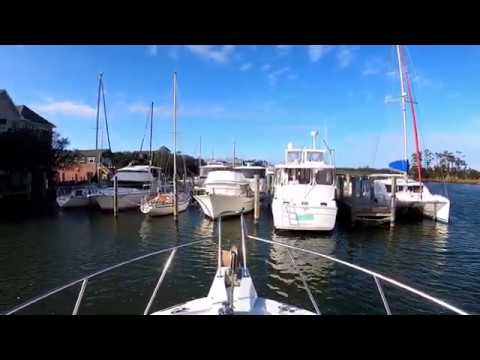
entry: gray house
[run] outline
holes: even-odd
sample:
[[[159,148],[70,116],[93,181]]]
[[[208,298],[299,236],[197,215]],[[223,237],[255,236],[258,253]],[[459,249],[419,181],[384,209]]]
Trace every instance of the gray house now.
[[[6,143],[8,138],[13,138],[8,134],[22,131],[26,131],[34,135],[39,139],[41,144],[51,147],[54,125],[25,105],[16,106],[7,92],[8,91],[0,89],[0,134]],[[47,175],[50,169],[35,165],[27,166],[23,168],[14,168],[2,162],[0,165],[0,200],[15,196],[27,197],[29,200],[32,196],[45,197],[48,187],[48,179]],[[11,145],[15,147],[16,143]]]

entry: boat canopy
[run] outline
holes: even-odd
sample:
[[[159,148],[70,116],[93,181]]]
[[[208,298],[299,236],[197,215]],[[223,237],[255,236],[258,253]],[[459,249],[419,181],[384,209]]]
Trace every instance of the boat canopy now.
[[[391,169],[403,172],[408,172],[409,168],[409,164],[408,160],[398,160],[390,163],[389,162],[389,166]]]
[[[219,183],[229,182],[229,183],[233,182],[238,183],[244,183],[248,184],[248,182],[242,173],[233,171],[231,170],[215,170],[217,171],[213,171],[209,172],[206,180],[206,184]]]

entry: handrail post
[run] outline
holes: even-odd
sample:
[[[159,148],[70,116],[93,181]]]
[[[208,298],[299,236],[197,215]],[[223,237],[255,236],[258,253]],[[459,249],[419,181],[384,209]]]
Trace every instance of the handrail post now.
[[[221,224],[222,220],[222,216],[220,215],[218,219],[218,267],[217,271],[220,272],[221,266],[221,245],[222,235],[221,237],[222,228]],[[219,276],[221,276],[220,274]]]
[[[78,296],[77,299],[72,315],[77,315],[78,313],[79,307],[85,291],[87,285],[88,279],[89,278],[85,278],[82,283],[82,285]]]
[[[147,315],[155,298],[159,288],[164,278],[172,260],[175,255],[177,248],[173,249],[164,267],[159,279],[157,283],[150,299],[144,311],[144,315]]]
[[[374,279],[381,297],[382,299],[383,304],[386,311],[387,315],[391,315],[391,313],[387,300],[385,296],[379,280],[378,279],[375,275],[373,275]]]
[[[241,233],[242,245],[243,265],[243,276],[247,277],[248,275],[247,267],[246,252],[245,232],[244,210],[242,207],[240,216],[241,224]]]

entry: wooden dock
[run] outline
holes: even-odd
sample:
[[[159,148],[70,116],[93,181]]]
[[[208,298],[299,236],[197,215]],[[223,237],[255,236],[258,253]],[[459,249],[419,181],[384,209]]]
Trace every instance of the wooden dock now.
[[[380,204],[375,199],[372,183],[372,179],[364,174],[346,171],[343,173],[337,173],[337,178],[336,197],[342,209],[348,213],[352,225],[358,223],[375,224],[384,224],[388,223],[393,227],[395,223],[395,193],[393,196],[393,201],[388,204]],[[395,181],[393,178],[393,187],[395,190]]]

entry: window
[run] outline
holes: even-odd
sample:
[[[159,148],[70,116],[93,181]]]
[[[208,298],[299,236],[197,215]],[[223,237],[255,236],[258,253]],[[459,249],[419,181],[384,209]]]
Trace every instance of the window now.
[[[421,186],[416,185],[414,186],[408,186],[408,190],[411,192],[418,193],[422,192]]]
[[[302,155],[300,151],[289,151],[287,154],[287,162],[300,162],[301,160],[301,155]]]
[[[307,161],[312,162],[319,162],[323,161],[323,153],[321,152],[307,152]]]
[[[4,118],[0,118],[0,125],[6,125],[7,123],[7,119]]]
[[[333,183],[333,174],[332,170],[328,169],[323,170],[315,169],[314,170],[315,176],[315,180],[316,184],[321,185],[332,185]]]

